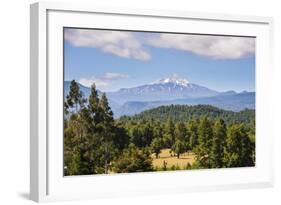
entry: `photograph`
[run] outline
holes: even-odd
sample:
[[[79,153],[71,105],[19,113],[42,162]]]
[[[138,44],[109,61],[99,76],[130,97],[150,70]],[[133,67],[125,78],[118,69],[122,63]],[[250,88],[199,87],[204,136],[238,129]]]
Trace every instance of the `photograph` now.
[[[155,172],[231,168],[255,167],[256,163],[255,129],[256,91],[256,36],[238,36],[213,34],[164,32],[152,31],[115,30],[108,29],[63,27],[63,62],[64,76],[62,80],[64,93],[61,103],[63,107],[63,172],[64,176],[130,173]]]

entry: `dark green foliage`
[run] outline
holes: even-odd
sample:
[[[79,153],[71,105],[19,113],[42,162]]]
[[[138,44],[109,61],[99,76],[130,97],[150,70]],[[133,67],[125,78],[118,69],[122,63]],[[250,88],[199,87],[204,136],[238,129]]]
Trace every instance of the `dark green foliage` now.
[[[207,117],[203,117],[200,121],[198,129],[198,144],[196,148],[195,147],[195,152],[197,159],[199,162],[200,166],[210,168],[211,166],[211,151],[213,138],[212,121],[210,121]]]
[[[226,133],[227,131],[226,126],[223,120],[221,119],[220,119],[216,121],[213,128],[213,138],[211,152],[212,167],[215,168],[223,167],[223,160],[224,152],[224,148],[226,144]]]
[[[114,131],[115,135],[113,137],[113,143],[118,150],[121,151],[129,145],[129,136],[126,129],[121,125],[123,124],[117,123],[116,123],[114,127]]]
[[[91,152],[93,144],[96,143],[96,136],[92,136],[87,133],[87,127],[85,122],[82,117],[78,116],[76,118],[72,117],[68,122],[65,129],[64,136],[64,153],[65,173],[68,175],[76,175],[92,173],[96,173],[96,166],[98,162],[99,157],[95,155],[96,154]],[[95,161],[95,163],[90,163],[91,161]],[[74,167],[74,161],[76,164]]]
[[[151,154],[147,148],[145,149],[138,149],[135,145],[131,144],[128,149],[125,149],[122,154],[117,160],[113,162],[113,171],[117,173],[123,173],[138,172],[142,172],[153,171]]]
[[[133,126],[129,133],[130,134],[131,142],[137,146],[138,147],[144,147],[144,143],[143,136],[141,130],[138,126],[134,126],[134,128]]]
[[[191,150],[193,150],[198,144],[198,130],[199,120],[190,120],[188,124],[189,138],[189,145]]]
[[[153,128],[150,123],[151,122],[142,122],[144,123],[139,123],[135,125],[129,125],[129,133],[131,141],[134,144],[138,147],[141,148],[145,147],[150,146],[151,142],[153,138]]]
[[[175,134],[175,138],[181,141],[183,141],[188,143],[189,139],[186,125],[184,123],[180,122],[176,125]]]
[[[70,84],[70,89],[69,93],[66,97],[66,102],[64,103],[65,109],[74,108],[77,114],[79,108],[81,108],[86,101],[83,97],[83,93],[80,91],[78,83],[74,80],[72,80]]]
[[[152,151],[155,153],[156,157],[157,159],[159,154],[160,153],[163,146],[163,142],[161,138],[160,137],[156,137],[158,138],[154,138],[152,141],[151,146]]]
[[[197,119],[203,116],[205,116],[212,120],[222,118],[227,124],[238,123],[250,123],[255,117],[255,110],[246,109],[242,111],[238,112],[228,111],[217,108],[210,105],[192,105],[194,106],[186,105],[171,105],[167,106],[162,106],[149,110],[143,112],[130,117],[124,116],[119,119],[122,121],[126,121],[130,120],[134,121],[147,120],[151,119],[158,120],[165,123],[168,118],[175,122],[187,122],[190,120]]]
[[[101,111],[99,105],[99,101],[100,99],[98,97],[98,92],[97,92],[95,84],[94,83],[91,87],[91,93],[89,97],[89,101],[88,108],[92,122],[93,126],[97,125],[101,119],[100,118]]]
[[[224,161],[226,167],[239,167],[250,166],[254,166],[254,157],[253,159],[254,151],[254,145],[251,141],[247,133],[244,125],[242,124],[238,124],[240,125],[231,125],[228,129],[227,134],[227,138],[226,140],[227,144],[225,148],[225,152]]]
[[[116,148],[114,144],[115,128],[113,117],[105,95],[103,95],[99,100],[95,86],[93,84],[91,91],[88,107],[82,106],[77,106],[75,112],[68,118],[70,119],[65,118],[64,133],[64,169],[65,175],[73,175],[107,173],[109,168],[110,161],[113,159]],[[78,94],[79,98],[74,96],[81,91],[76,89],[76,82],[72,80],[69,97],[65,100],[68,107],[72,107],[79,102],[82,95]]]
[[[167,120],[165,128],[166,130],[167,142],[167,146],[169,146],[169,147],[173,145],[175,142],[175,125],[171,118],[168,118],[168,122]]]
[[[190,146],[189,141],[190,141],[190,137],[188,132],[187,127],[184,123],[180,122],[176,125],[175,134],[175,139],[181,141],[183,143],[184,147],[184,151],[185,151],[189,150]]]
[[[115,135],[114,130],[115,132],[114,125],[113,114],[109,106],[108,101],[105,94],[103,93],[101,98],[99,102],[99,106],[98,106],[100,110],[99,117],[100,115],[100,121],[97,125],[97,126],[99,130],[100,137],[104,151],[103,150],[102,158],[104,161],[104,172],[108,174],[109,163],[113,158],[112,154],[115,150],[113,149],[115,148],[113,143],[114,135]]]
[[[179,157],[180,159],[180,154],[184,153],[186,150],[186,148],[184,142],[181,141],[177,139],[173,145],[172,148],[171,148],[174,153],[176,153],[178,159]]]

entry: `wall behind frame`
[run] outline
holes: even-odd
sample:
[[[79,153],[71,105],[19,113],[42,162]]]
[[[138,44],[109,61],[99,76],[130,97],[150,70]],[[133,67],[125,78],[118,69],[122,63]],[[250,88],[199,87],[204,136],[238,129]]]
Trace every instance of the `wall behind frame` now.
[[[7,0],[1,2],[0,23],[1,21],[0,50],[1,57],[0,64],[0,106],[1,110],[0,121],[1,135],[0,157],[1,161],[0,176],[0,204],[33,204],[34,202],[27,200],[29,192],[29,4],[36,1],[24,0]],[[281,190],[281,168],[280,164],[281,148],[280,150],[281,140],[280,120],[281,112],[281,97],[279,88],[281,87],[281,60],[278,56],[281,52],[281,15],[277,0],[262,0],[258,1],[248,0],[232,0],[228,1],[220,0],[207,1],[201,0],[152,0],[121,0],[117,1],[111,0],[107,0],[99,1],[95,0],[99,6],[138,8],[160,9],[167,10],[185,10],[206,12],[229,13],[245,15],[250,15],[273,16],[275,21],[274,36],[275,36],[274,51],[276,53],[275,64],[275,79],[272,79],[272,88],[269,92],[275,93],[276,97],[271,108],[274,112],[274,118],[273,127],[275,134],[275,162],[276,183],[275,188],[267,189],[229,191],[221,192],[195,193],[161,196],[151,196],[134,198],[71,202],[69,204],[92,204],[93,202],[99,204],[135,204],[175,204],[179,203],[200,204],[232,204],[245,203],[252,204],[256,203],[267,204],[279,204],[281,201],[279,194]]]

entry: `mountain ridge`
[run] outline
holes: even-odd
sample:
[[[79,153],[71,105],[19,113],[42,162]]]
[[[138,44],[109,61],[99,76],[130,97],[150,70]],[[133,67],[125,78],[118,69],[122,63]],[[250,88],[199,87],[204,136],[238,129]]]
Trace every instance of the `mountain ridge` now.
[[[255,108],[255,92],[249,92],[245,93],[237,93],[230,95],[231,94],[225,95],[220,95],[210,97],[190,99],[191,98],[184,99],[180,99],[168,101],[153,101],[149,102],[131,101],[125,103],[118,109],[115,112],[116,117],[124,115],[133,115],[149,109],[155,108],[161,106],[172,105],[170,104],[177,105],[195,105],[199,104],[206,105],[211,105],[222,109],[227,110],[238,112],[246,108],[253,109]]]
[[[161,106],[165,106],[173,104],[178,105],[195,105],[199,104],[206,105],[212,105],[222,109],[234,111],[238,112],[246,108],[255,109],[255,92],[244,91],[240,93],[230,90],[223,92],[219,92],[200,85],[195,84],[177,76],[173,76],[168,78],[164,78],[149,84],[138,86],[131,88],[122,88],[115,92],[106,92],[109,102],[109,103],[116,119],[123,115],[133,115],[141,112],[145,110],[152,109]],[[78,84],[85,97],[88,98],[92,89],[79,83]],[[70,81],[64,81],[64,96],[69,92]],[[102,91],[98,89],[98,95],[102,95]]]
[[[191,83],[187,80],[174,75],[173,76],[166,78],[161,79],[152,83],[147,84],[129,88],[122,88],[115,92],[107,92],[108,98],[113,98],[117,101],[122,104],[129,101],[145,101],[168,100],[173,100],[183,98],[189,98],[208,97],[217,95],[219,92],[197,84]]]

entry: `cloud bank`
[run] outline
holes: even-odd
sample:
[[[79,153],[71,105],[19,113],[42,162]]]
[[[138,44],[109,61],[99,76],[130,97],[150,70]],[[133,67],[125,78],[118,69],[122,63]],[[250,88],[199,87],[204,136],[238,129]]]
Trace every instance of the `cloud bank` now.
[[[196,54],[196,55],[208,57],[214,59],[238,59],[247,57],[255,53],[255,38],[241,37],[218,36],[202,35],[178,34],[170,34],[164,33],[160,34],[154,33],[134,32],[116,31],[95,30],[77,29],[66,29],[64,36],[66,41],[77,47],[92,47],[100,49],[103,52],[112,54],[119,57],[146,61],[150,60],[151,55],[146,48],[153,47],[159,48],[174,49]]]
[[[150,55],[143,47],[139,40],[134,36],[132,32],[109,31],[101,30],[97,30],[75,29],[66,29],[64,35],[66,41],[70,42],[73,46],[80,47],[93,47],[98,48],[104,52],[112,54],[120,57],[127,58],[131,58],[139,60],[146,61],[150,59]]]
[[[158,37],[154,38],[147,39],[147,44],[155,47],[162,48],[168,48],[191,52],[195,54],[213,58],[214,59],[237,59],[249,56],[255,52],[255,38],[237,37],[216,36],[198,35],[189,35],[167,34],[160,34]]]
[[[79,81],[79,83],[87,87],[91,87],[91,86],[94,82],[95,84],[98,88],[105,88],[109,86],[112,82],[123,78],[127,78],[128,76],[128,75],[120,73],[119,73],[108,72],[101,76],[93,76],[89,78],[81,78]]]

